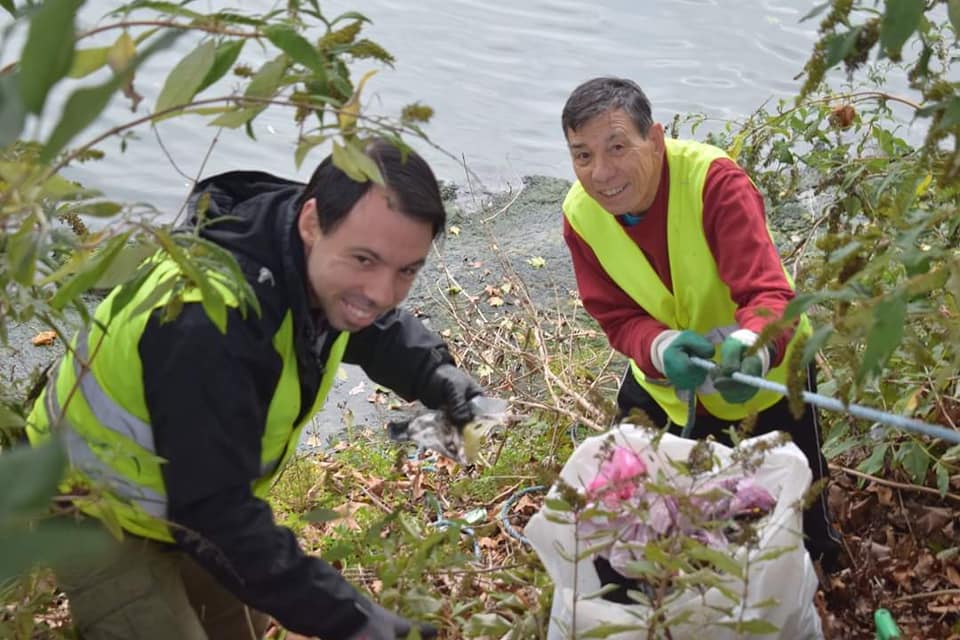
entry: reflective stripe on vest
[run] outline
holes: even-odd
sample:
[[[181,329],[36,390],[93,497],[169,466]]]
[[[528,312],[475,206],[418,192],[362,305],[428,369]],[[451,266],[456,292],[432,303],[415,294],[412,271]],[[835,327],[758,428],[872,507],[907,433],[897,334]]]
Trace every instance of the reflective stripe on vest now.
[[[104,462],[95,454],[90,445],[77,431],[61,410],[56,393],[56,375],[52,375],[45,390],[44,407],[47,413],[48,424],[57,426],[55,431],[63,440],[70,465],[85,474],[91,480],[116,494],[120,498],[134,503],[151,516],[166,519],[167,501],[165,496],[139,484],[129,481]],[[82,392],[86,395],[85,385],[81,383]],[[108,398],[103,406],[113,404]],[[92,375],[82,375],[86,379],[92,379]],[[99,386],[94,383],[100,395]],[[124,409],[114,406],[121,411]],[[150,438],[152,444],[152,432]]]
[[[703,229],[703,190],[710,165],[717,159],[727,157],[720,149],[699,143],[666,139],[665,143],[669,177],[667,221],[667,247],[673,290],[668,289],[640,249],[616,219],[587,194],[578,181],[571,188],[563,204],[563,211],[572,228],[591,248],[605,271],[618,286],[652,317],[671,329],[696,331],[716,344],[738,328],[734,317],[737,308],[726,285],[721,279]],[[767,408],[779,400],[781,395],[768,391],[761,391],[748,402],[741,404],[727,404],[716,391],[709,377],[706,384],[696,391],[700,401],[711,414],[722,419],[734,421]],[[637,381],[667,413],[673,422],[683,425],[686,421],[687,404],[665,380],[648,379],[632,359],[631,368]],[[783,384],[786,377],[786,367],[792,348],[802,336],[810,334],[809,320],[802,316],[780,365],[768,373],[767,378]],[[786,279],[792,287],[792,281],[784,268]]]
[[[99,422],[133,441],[146,451],[155,454],[154,438],[151,426],[129,412],[109,398],[92,374],[84,368],[83,363],[89,362],[88,331],[84,330],[79,333],[75,343],[75,351],[73,359],[75,375],[81,392],[92,412]]]

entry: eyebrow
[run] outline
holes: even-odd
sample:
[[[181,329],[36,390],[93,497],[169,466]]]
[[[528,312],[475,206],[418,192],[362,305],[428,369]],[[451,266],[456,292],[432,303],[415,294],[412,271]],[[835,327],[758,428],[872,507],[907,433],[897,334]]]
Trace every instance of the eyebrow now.
[[[356,247],[354,251],[365,254],[372,259],[381,263],[386,262],[380,254],[366,247]],[[407,269],[415,267],[420,268],[426,264],[426,258],[424,258],[400,267],[402,269]]]
[[[616,139],[624,137],[624,133],[618,131],[612,133],[605,139],[604,143],[607,144]],[[573,143],[569,144],[569,149],[576,149],[583,148],[589,146],[585,143]]]

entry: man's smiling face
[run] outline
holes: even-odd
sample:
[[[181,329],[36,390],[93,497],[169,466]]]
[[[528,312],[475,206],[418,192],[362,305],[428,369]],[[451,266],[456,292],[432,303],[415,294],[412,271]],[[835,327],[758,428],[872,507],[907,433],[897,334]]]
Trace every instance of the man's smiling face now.
[[[659,122],[652,125],[644,137],[623,109],[612,109],[590,119],[576,130],[567,129],[566,134],[575,173],[585,191],[605,209],[615,215],[644,212],[651,206],[657,193],[664,155],[664,132]]]
[[[325,234],[320,228],[314,199],[308,200],[301,209],[298,220],[298,230],[304,245],[309,293],[313,305],[320,308],[333,329],[356,332],[372,324],[376,318],[399,304],[406,296],[426,258],[433,238],[431,223],[410,216],[393,208],[389,192],[380,186],[373,186],[356,203],[344,218]]]

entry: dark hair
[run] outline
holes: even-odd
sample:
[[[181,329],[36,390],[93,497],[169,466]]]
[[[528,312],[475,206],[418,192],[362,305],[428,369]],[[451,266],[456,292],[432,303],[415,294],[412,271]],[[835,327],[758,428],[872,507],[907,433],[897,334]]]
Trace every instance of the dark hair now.
[[[613,77],[598,77],[587,81],[578,86],[569,96],[562,112],[562,126],[565,137],[571,131],[575,131],[592,118],[610,110],[621,109],[630,117],[640,134],[645,137],[653,123],[650,103],[640,87],[631,80]]]
[[[429,222],[432,226],[434,239],[445,229],[446,215],[436,178],[430,167],[422,157],[408,148],[402,149],[386,139],[376,138],[367,145],[364,152],[379,168],[392,206],[398,211],[413,218]],[[320,163],[296,203],[298,212],[310,198],[315,198],[320,229],[326,234],[336,228],[357,203],[375,183],[370,180],[358,182],[334,165],[331,154]]]

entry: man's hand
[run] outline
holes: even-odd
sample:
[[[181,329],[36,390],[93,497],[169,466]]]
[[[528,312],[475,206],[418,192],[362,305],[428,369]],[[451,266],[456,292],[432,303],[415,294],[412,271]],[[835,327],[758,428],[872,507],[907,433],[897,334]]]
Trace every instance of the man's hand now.
[[[442,408],[451,422],[459,426],[465,425],[474,419],[474,412],[469,402],[474,397],[482,394],[483,390],[472,378],[469,374],[451,364],[441,364],[436,368],[425,386],[421,401],[427,406],[434,409]]]
[[[422,623],[415,623],[390,611],[371,601],[363,604],[368,616],[367,624],[348,640],[395,640],[407,638],[415,625],[419,631],[420,637],[425,640],[436,637],[437,631],[433,625]]]
[[[750,347],[756,342],[757,333],[742,328],[726,338],[720,347],[720,363],[714,373],[714,385],[726,402],[733,404],[741,404],[747,402],[757,394],[758,388],[733,380],[732,375],[737,372],[756,377],[764,377],[769,369],[770,359],[769,350],[765,347],[753,355],[745,355]]]
[[[651,356],[654,367],[663,373],[674,387],[679,390],[694,390],[706,380],[707,371],[689,360],[692,355],[707,359],[714,357],[715,347],[711,342],[696,332],[687,330],[683,331],[669,330],[660,333],[651,345]]]

